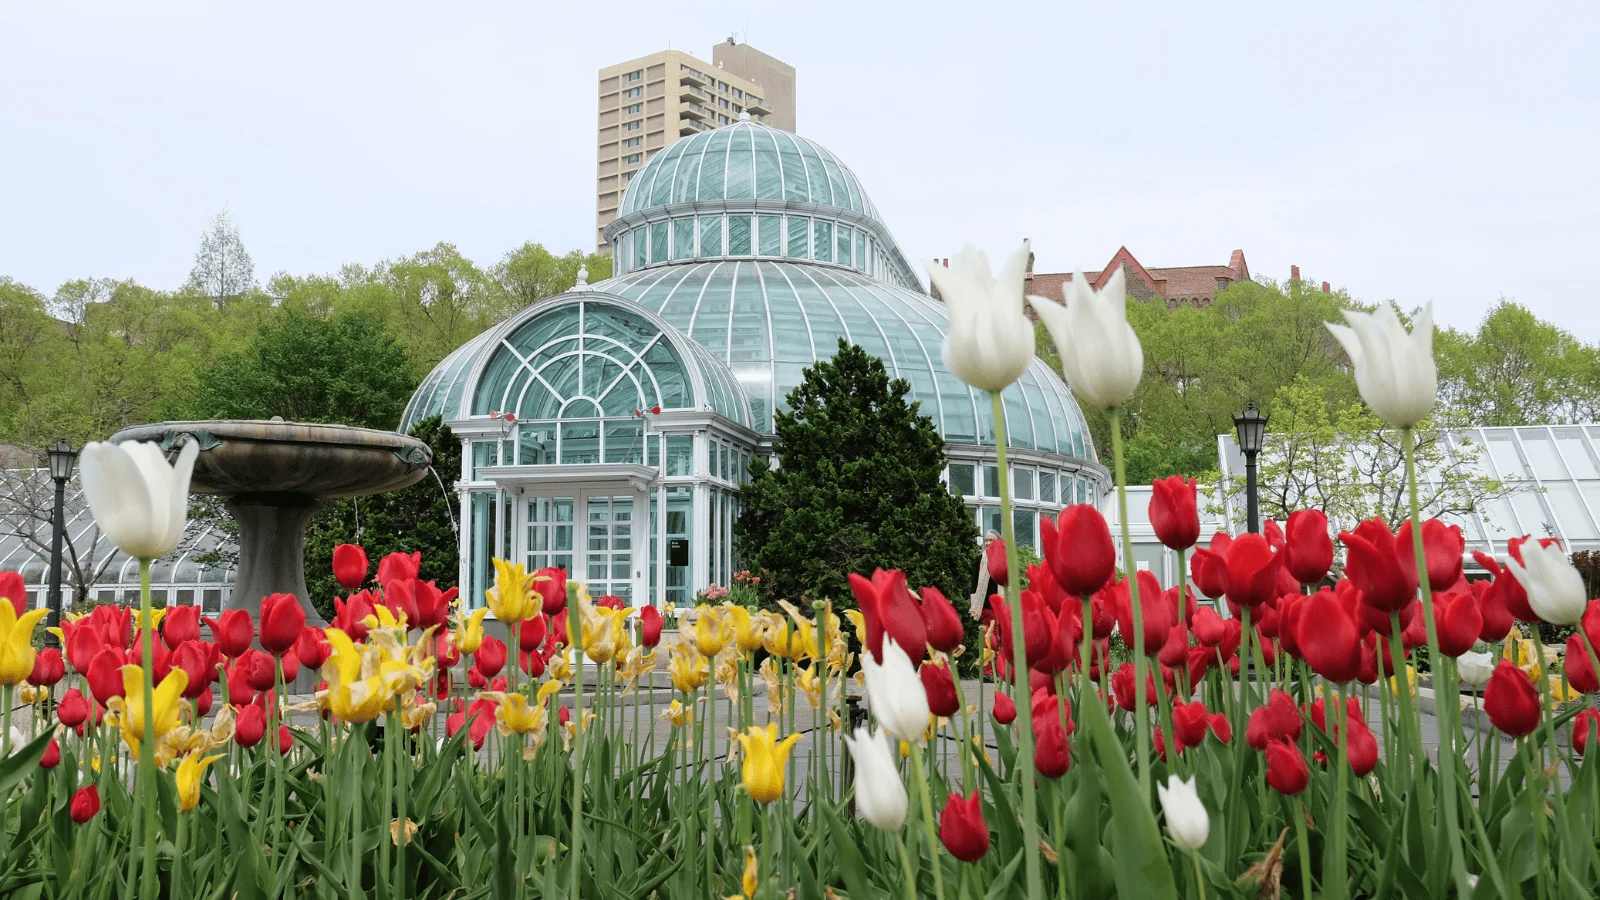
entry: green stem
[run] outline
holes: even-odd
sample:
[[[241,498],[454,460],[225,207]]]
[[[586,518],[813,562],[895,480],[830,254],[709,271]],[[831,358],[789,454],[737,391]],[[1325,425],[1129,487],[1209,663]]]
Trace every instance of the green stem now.
[[[581,892],[580,867],[582,863],[582,806],[584,782],[586,778],[585,750],[586,742],[583,702],[583,653],[582,623],[576,584],[568,584],[568,626],[570,640],[573,646],[568,652],[574,652],[573,674],[574,694],[573,719],[578,727],[572,762],[574,774],[571,829],[571,853],[569,891],[571,900],[580,900]]]
[[[907,847],[902,833],[897,831],[895,837],[901,856],[908,900],[919,900],[916,885],[916,876],[911,857]]]
[[[1197,850],[1192,850],[1191,854],[1196,882],[1199,896],[1199,900],[1205,900],[1206,895],[1204,885],[1204,879],[1199,857]]]
[[[1016,551],[1010,478],[1007,457],[1007,433],[1002,395],[995,391],[991,396],[1001,496],[1002,534],[1006,549],[1008,578],[1005,593],[1010,614],[1013,651],[1013,670],[1020,737],[1016,765],[1022,779],[1033,778],[1034,746],[1028,669],[1026,660],[1023,618],[1017,586],[1021,575]],[[1023,851],[1026,869],[1027,894],[1031,897],[1043,896],[1041,863],[1038,852],[1039,835],[1036,791],[1025,787],[1021,792],[1023,801],[1024,839]],[[1113,432],[1116,425],[1113,417]]]
[[[935,895],[938,900],[943,900],[942,868],[938,841],[922,747],[918,742],[911,745],[911,766],[914,782],[919,794],[923,812],[924,828],[934,874]]]
[[[1324,709],[1325,723],[1336,723],[1338,742],[1337,798],[1334,811],[1332,850],[1325,857],[1323,874],[1325,891],[1323,895],[1333,898],[1343,898],[1348,896],[1346,845],[1347,833],[1347,810],[1348,780],[1350,773],[1348,739],[1349,726],[1346,702],[1347,684],[1342,683],[1335,686],[1338,709],[1333,711]]]
[[[158,896],[159,890],[156,855],[157,817],[155,790],[156,767],[154,761],[155,738],[153,700],[153,621],[151,591],[151,559],[139,559],[141,617],[143,729],[138,766],[137,780],[143,813],[144,860],[141,881],[141,897],[151,900]]]
[[[1135,704],[1135,723],[1139,781],[1142,795],[1147,798],[1150,794],[1150,726],[1144,687],[1148,662],[1144,653],[1143,614],[1139,594],[1136,563],[1134,558],[1127,511],[1125,465],[1120,429],[1121,409],[1113,406],[1108,412],[1112,442],[1119,517],[1123,549],[1123,569],[1128,582],[1133,625],[1132,648],[1134,656]]]
[[[1439,765],[1450,855],[1450,864],[1458,894],[1464,898],[1470,894],[1460,836],[1454,768],[1457,762],[1454,734],[1450,725],[1453,713],[1459,711],[1459,691],[1445,704],[1443,690],[1436,692],[1436,716],[1442,719],[1438,729],[1440,734]],[[1415,468],[1414,433],[1407,427],[1402,432],[1410,506],[1414,562],[1418,572],[1423,611],[1431,660],[1437,665],[1444,659],[1440,651],[1431,588],[1427,571]]]
[[[1312,900],[1313,896],[1312,878],[1309,849],[1305,822],[1307,813],[1303,800],[1291,800],[1284,798],[1294,820],[1299,863],[1302,885],[1302,893],[1305,900]]]
[[[394,696],[394,712],[391,724],[398,726],[392,736],[402,743],[396,754],[397,821],[396,834],[396,879],[394,883],[395,891],[402,896],[410,892],[407,886],[407,865],[406,860],[408,839],[407,817],[408,784],[411,774],[412,758],[408,751],[409,731],[405,726],[402,714],[402,699],[400,693]],[[276,767],[280,769],[279,781],[281,790],[283,764],[281,759]]]

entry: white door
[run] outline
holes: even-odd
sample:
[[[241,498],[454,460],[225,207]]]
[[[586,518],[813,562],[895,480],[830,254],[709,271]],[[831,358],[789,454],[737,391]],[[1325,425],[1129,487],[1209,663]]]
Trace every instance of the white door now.
[[[594,600],[610,593],[631,604],[642,568],[636,553],[645,552],[638,514],[638,498],[625,487],[607,488],[554,487],[524,490],[520,508],[524,523],[520,534],[525,567],[531,572],[544,567],[563,567],[570,579],[585,582]]]
[[[621,491],[585,491],[583,495],[584,507],[584,564],[579,576],[587,583],[591,596],[598,600],[603,595],[615,595],[631,606],[635,580],[635,553],[644,549],[637,530],[636,499],[632,493]]]
[[[525,566],[529,572],[548,567],[561,567],[574,576],[575,516],[579,498],[569,490],[564,497],[560,492],[525,495],[523,506],[525,522],[524,535]]]

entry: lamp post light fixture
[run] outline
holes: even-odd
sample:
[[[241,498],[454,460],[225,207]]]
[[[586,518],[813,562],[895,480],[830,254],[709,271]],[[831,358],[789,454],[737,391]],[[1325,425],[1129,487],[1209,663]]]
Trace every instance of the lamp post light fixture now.
[[[52,519],[52,537],[50,561],[50,581],[47,600],[48,610],[47,625],[52,628],[59,627],[62,607],[62,577],[64,521],[64,495],[66,482],[72,477],[78,452],[62,438],[46,449],[51,477],[54,483],[55,492]],[[54,633],[47,631],[46,646],[59,647],[59,642]]]
[[[1250,401],[1243,412],[1233,417],[1236,429],[1239,447],[1245,458],[1247,514],[1247,526],[1250,533],[1258,533],[1260,529],[1257,475],[1257,457],[1263,447],[1268,417],[1260,412],[1254,402]]]

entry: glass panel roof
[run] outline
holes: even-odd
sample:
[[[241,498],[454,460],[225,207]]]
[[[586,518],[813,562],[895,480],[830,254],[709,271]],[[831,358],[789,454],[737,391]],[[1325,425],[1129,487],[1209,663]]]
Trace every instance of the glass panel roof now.
[[[750,122],[740,122],[678,140],[649,161],[632,180],[618,212],[618,217],[671,203],[733,199],[782,199],[850,210],[877,220],[879,215],[853,172],[826,149],[803,137]]]

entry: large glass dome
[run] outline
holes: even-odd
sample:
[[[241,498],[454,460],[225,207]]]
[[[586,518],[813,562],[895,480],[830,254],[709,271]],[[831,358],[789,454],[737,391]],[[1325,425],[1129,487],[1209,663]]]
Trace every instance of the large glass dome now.
[[[417,388],[400,428],[439,414],[462,442],[462,586],[474,603],[491,583],[493,557],[564,567],[595,591],[634,601],[685,607],[709,584],[725,585],[741,565],[733,535],[751,459],[773,453],[774,419],[808,367],[835,355],[841,340],[860,346],[910,385],[910,394],[946,440],[948,490],[964,499],[980,529],[1000,532],[1000,479],[990,398],[953,377],[943,365],[942,347],[950,326],[945,307],[928,294],[854,174],[829,151],[803,138],[747,121],[675,142],[641,168],[603,237],[615,248],[614,277],[531,305],[449,354]],[[1085,420],[1060,376],[1038,360],[1004,393],[1015,531],[1019,544],[1036,545],[1039,518],[1099,497],[1110,477],[1096,459]]]

